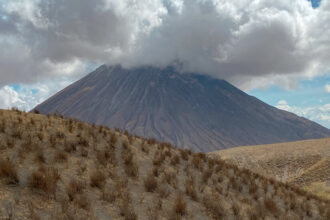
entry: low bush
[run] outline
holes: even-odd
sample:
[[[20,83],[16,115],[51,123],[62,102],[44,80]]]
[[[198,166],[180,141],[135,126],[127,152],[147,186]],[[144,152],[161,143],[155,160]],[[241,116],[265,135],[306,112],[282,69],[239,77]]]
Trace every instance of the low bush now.
[[[17,173],[16,166],[11,162],[12,161],[8,159],[6,160],[0,159],[0,178],[5,178],[6,182],[6,184],[10,184],[15,185],[19,183],[19,179]]]
[[[105,182],[106,179],[104,174],[100,171],[96,170],[92,172],[90,176],[90,184],[92,187],[96,187],[102,189],[103,189]]]
[[[149,192],[154,192],[156,190],[157,186],[158,185],[157,180],[151,172],[145,179],[144,182],[144,186],[146,191]]]
[[[58,180],[60,179],[60,175],[58,173],[57,169],[51,167],[47,168],[42,167],[35,171],[33,172],[30,178],[29,183],[30,187],[34,188],[35,189],[40,190],[47,194],[54,195],[56,191],[57,185]]]

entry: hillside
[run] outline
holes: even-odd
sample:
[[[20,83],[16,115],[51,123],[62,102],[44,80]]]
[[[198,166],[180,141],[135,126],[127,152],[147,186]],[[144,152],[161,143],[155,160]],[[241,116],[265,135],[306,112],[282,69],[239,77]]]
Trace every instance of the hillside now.
[[[16,111],[0,111],[0,159],[0,211],[0,219],[154,219],[259,219],[263,218],[274,219],[282,218],[291,219],[330,219],[329,203],[296,188],[261,176],[218,159],[213,159],[202,153],[195,154],[188,150],[177,149],[166,143],[159,143],[152,139],[144,139],[124,133],[58,116],[46,116]]]
[[[126,69],[119,66],[103,66],[66,88],[35,108],[43,114],[60,113],[67,117],[74,118],[90,123],[107,126],[111,128],[117,127],[137,135],[171,143],[182,148],[188,148],[194,151],[207,152],[237,146],[274,143],[325,137],[330,137],[330,130],[306,119],[268,105],[236,88],[225,81],[194,73],[181,73],[171,66],[163,69],[152,67],[142,67],[130,69]]]
[[[241,167],[245,167],[261,174],[276,178],[281,181],[292,183],[320,196],[330,199],[330,138],[326,138],[324,139],[319,139],[303,141],[257,146],[239,147],[216,152],[221,158],[232,162]]]

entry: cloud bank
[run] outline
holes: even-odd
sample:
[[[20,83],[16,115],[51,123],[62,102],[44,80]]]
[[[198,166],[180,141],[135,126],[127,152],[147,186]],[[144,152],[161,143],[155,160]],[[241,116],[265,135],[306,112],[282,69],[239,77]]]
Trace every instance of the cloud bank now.
[[[55,78],[59,76],[77,77],[86,72],[86,68],[104,63],[111,64],[121,64],[125,66],[149,65],[164,66],[179,61],[185,70],[203,73],[226,79],[242,89],[258,88],[276,84],[287,88],[294,87],[297,79],[314,77],[327,73],[330,68],[330,1],[323,1],[317,9],[312,8],[310,2],[302,0],[242,0],[236,1],[214,0],[96,0],[0,0],[0,72],[0,85],[15,83],[35,83],[47,78]]]
[[[309,119],[319,123],[320,124],[328,128],[330,128],[330,103],[324,105],[311,107],[302,107],[292,106],[288,104],[286,100],[281,100],[277,103],[276,107],[283,110],[287,111],[292,112],[298,115]]]

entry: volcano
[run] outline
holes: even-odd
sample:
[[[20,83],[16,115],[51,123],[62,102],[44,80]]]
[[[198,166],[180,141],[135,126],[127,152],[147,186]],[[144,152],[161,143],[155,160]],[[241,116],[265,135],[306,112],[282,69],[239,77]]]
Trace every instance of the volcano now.
[[[59,92],[35,108],[43,114],[60,113],[67,117],[75,118],[86,122],[107,126],[111,128],[117,127],[141,136],[169,142],[179,147],[186,148],[196,151],[207,152],[237,146],[263,144],[329,137],[330,130],[316,123],[288,112],[273,107],[243,92],[226,81],[195,73],[182,73],[171,66],[164,68],[159,68],[147,66],[128,69],[118,66],[109,66],[103,65],[88,75]]]

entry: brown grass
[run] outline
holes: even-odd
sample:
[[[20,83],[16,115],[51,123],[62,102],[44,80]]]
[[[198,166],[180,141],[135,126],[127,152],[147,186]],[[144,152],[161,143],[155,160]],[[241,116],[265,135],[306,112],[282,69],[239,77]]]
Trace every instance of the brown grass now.
[[[4,131],[0,133],[0,158],[11,158],[11,163],[4,159],[0,160],[0,182],[1,192],[9,202],[14,214],[23,218],[30,219],[27,203],[33,200],[35,213],[41,217],[48,216],[55,219],[91,219],[103,216],[108,219],[190,219],[285,219],[289,218],[296,219],[310,218],[317,219],[329,219],[329,203],[289,184],[284,184],[219,159],[202,153],[197,154],[187,150],[177,149],[169,144],[141,138],[128,133],[124,134],[112,131],[108,128],[84,123],[71,119],[66,119],[53,115],[46,116],[23,113],[0,111],[0,123],[5,125]],[[16,128],[20,129],[21,137],[11,135]],[[57,163],[49,164],[55,160],[56,155],[64,154],[66,159],[58,155]],[[7,185],[7,179],[14,179],[12,183],[20,186]],[[143,178],[137,178],[140,171]],[[7,217],[0,212],[0,218]],[[26,181],[29,188],[25,189]],[[20,181],[16,183],[16,176]]]
[[[81,194],[82,194],[85,188],[86,188],[86,184],[85,184],[81,181],[75,180],[71,180],[69,184],[66,188],[66,191],[70,200],[73,201],[75,199],[76,195]]]
[[[62,150],[57,150],[54,157],[54,161],[60,163],[62,163],[67,162],[68,158],[65,152],[61,151]]]
[[[6,160],[0,159],[0,177],[1,179],[5,179],[6,184],[15,185],[17,185],[19,182],[19,178],[18,178],[16,166],[12,163],[12,161],[8,159]]]
[[[187,204],[184,200],[182,196],[183,195],[177,195],[177,196],[175,200],[173,209],[175,213],[181,216],[187,215]]]
[[[144,180],[144,186],[146,191],[149,192],[154,192],[157,188],[157,184],[158,186],[157,180],[151,172]]]
[[[125,172],[127,176],[135,178],[138,177],[139,173],[139,168],[135,161],[134,160],[134,155],[130,147],[124,141],[125,145],[123,147],[122,154],[122,158],[124,162],[125,168]]]
[[[88,199],[86,195],[82,194],[80,195],[78,195],[78,197],[75,201],[79,208],[80,207],[82,209],[89,211],[91,208],[91,203],[89,199]]]
[[[103,189],[105,182],[106,178],[103,172],[102,172],[98,170],[94,170],[90,175],[90,183],[91,187],[96,187],[102,189]]]
[[[54,195],[56,191],[57,185],[57,183],[60,178],[60,176],[55,168],[51,167],[47,168],[42,167],[35,171],[31,174],[31,176],[29,182],[30,187],[34,189],[40,190],[49,195]]]
[[[222,202],[221,198],[217,195],[212,195],[214,196],[204,196],[203,201],[203,203],[205,207],[215,219],[223,219],[226,213],[224,208]]]
[[[192,200],[197,201],[198,201],[198,194],[195,187],[195,183],[194,180],[190,179],[187,179],[185,183],[185,191],[188,197],[189,196]]]
[[[46,161],[43,150],[41,149],[39,151],[38,150],[36,154],[35,161],[38,163],[46,163]]]

